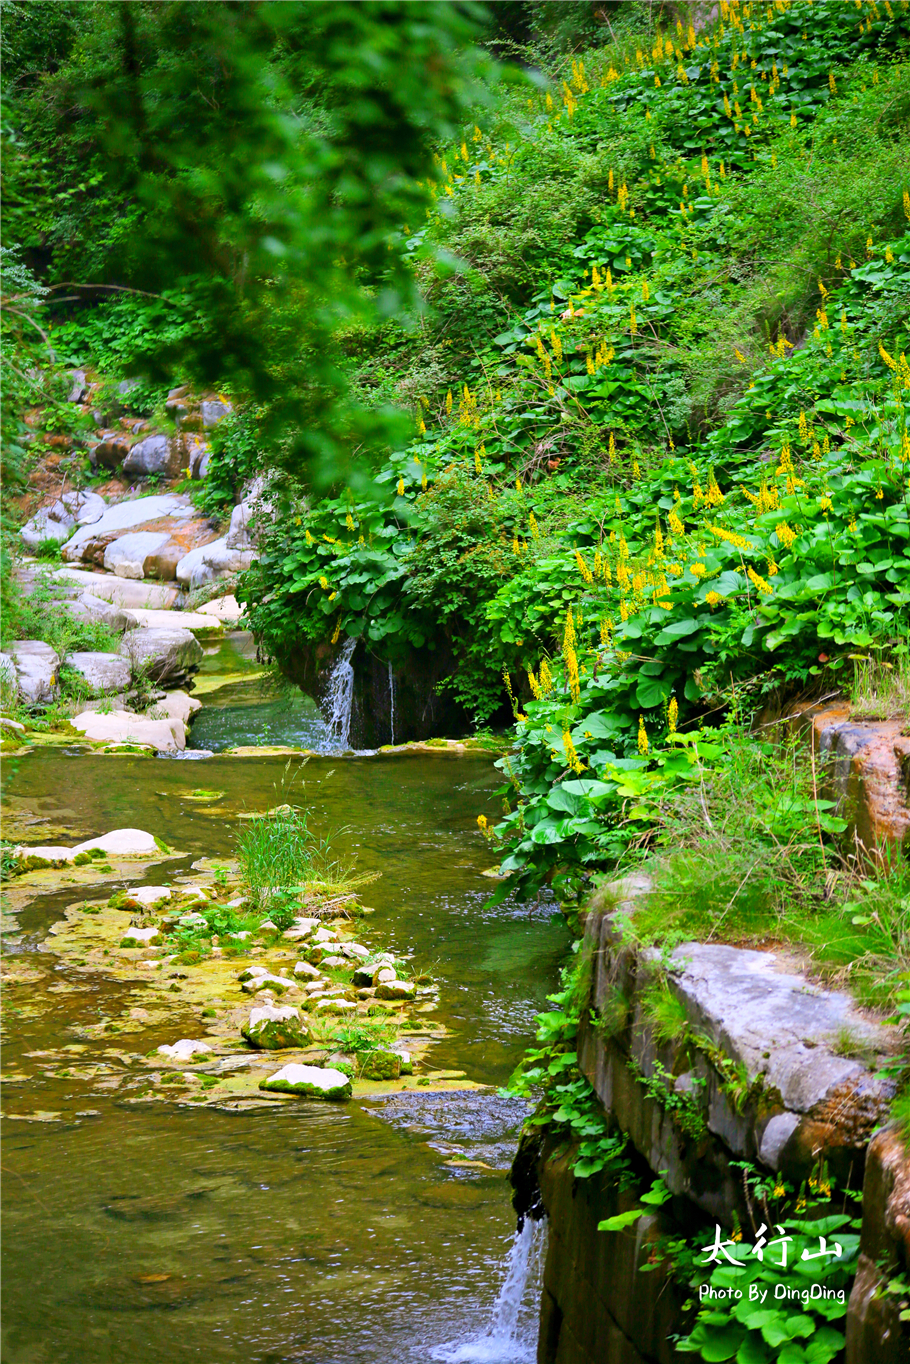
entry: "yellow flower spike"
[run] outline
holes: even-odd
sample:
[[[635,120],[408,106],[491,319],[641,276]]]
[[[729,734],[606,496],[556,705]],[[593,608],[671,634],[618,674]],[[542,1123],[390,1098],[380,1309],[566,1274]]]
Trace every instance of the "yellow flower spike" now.
[[[742,352],[738,348],[734,347],[734,353],[739,363],[743,365],[747,362]]]
[[[421,480],[421,485],[422,491],[426,491],[428,486],[427,474],[424,470]]]
[[[305,532],[306,541],[307,545],[312,545],[316,543],[314,538],[310,532],[307,528]]]
[[[541,688],[532,670],[528,669],[527,676],[530,689],[535,700],[539,701],[543,698]]]
[[[589,584],[593,583],[593,575],[587,566],[582,555],[577,548],[575,551],[575,557],[577,568],[585,583]]]
[[[674,695],[670,701],[667,714],[669,734],[673,735],[677,729],[678,714],[679,710],[678,703]]]
[[[684,535],[685,531],[683,523],[678,515],[675,507],[669,512],[668,522],[669,528],[674,537]]]
[[[477,816],[477,824],[481,832],[486,836],[488,829],[488,820],[486,816],[482,814]]]
[[[544,697],[548,695],[553,687],[552,677],[547,660],[543,659],[540,665],[539,674],[541,691]]]
[[[576,751],[568,729],[563,732],[563,743],[567,762],[569,766],[576,774],[580,774],[585,770],[585,766],[581,761]]]
[[[694,562],[689,565],[689,570],[695,578],[700,578],[704,576],[706,572],[706,565],[700,562]]]
[[[608,452],[610,464],[613,464],[617,462],[617,453],[614,433],[611,431],[609,435]]]
[[[904,213],[908,221],[910,221],[910,191],[904,190],[902,198]]]
[[[773,590],[768,582],[763,578],[750,566],[747,569],[747,576],[756,588],[762,594],[771,594]]]
[[[477,475],[482,475],[482,466],[479,451],[475,449],[474,458],[474,467]]]
[[[635,480],[639,480],[641,477],[641,472],[639,464],[637,460],[633,460],[632,469],[632,475]]]
[[[452,393],[450,389],[447,393],[445,404],[447,415],[451,416],[453,403]]]
[[[339,616],[334,632],[331,638],[331,644],[334,645],[339,640],[341,629],[341,617]]]
[[[329,585],[327,580],[325,576],[320,576],[319,581],[319,585],[324,589],[322,590],[327,590]]]
[[[405,491],[405,486],[403,477],[400,477],[397,486],[397,490],[398,496],[403,496]]]
[[[752,545],[746,538],[734,532],[725,530],[720,527],[710,525],[706,528],[720,540],[737,548],[751,549]]]
[[[537,521],[532,510],[529,514],[529,522],[532,536],[534,539],[538,539],[540,534]]]
[[[643,718],[640,714],[639,721],[637,741],[638,751],[641,756],[647,756],[649,749],[649,741]]]
[[[330,602],[334,600],[338,593],[334,591],[329,594],[329,595],[327,600]]]
[[[632,335],[636,335],[638,328],[634,304],[630,304],[630,331]]]
[[[648,281],[644,281],[642,287],[642,296],[644,302],[649,302],[650,296]]]

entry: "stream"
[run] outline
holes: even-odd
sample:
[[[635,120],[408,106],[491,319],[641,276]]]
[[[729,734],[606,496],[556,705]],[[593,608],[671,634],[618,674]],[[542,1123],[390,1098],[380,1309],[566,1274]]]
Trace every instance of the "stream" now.
[[[145,878],[150,885],[204,855],[231,856],[238,814],[288,801],[308,807],[316,833],[331,832],[339,850],[357,856],[357,870],[383,873],[364,895],[375,911],[362,933],[412,957],[441,987],[433,1018],[449,1030],[433,1051],[433,1066],[462,1072],[485,1089],[439,1092],[409,1088],[387,1098],[334,1105],[303,1100],[265,1110],[232,1111],[136,1099],[119,1047],[144,1050],[198,1033],[199,1020],[176,1017],[131,1039],[129,986],[76,971],[39,947],[73,895],[59,889],[35,900],[6,928],[5,951],[40,977],[16,991],[5,1009],[3,1204],[3,1358],[6,1364],[167,1364],[191,1360],[295,1364],[382,1364],[394,1360],[449,1364],[517,1364],[534,1360],[543,1229],[528,1223],[517,1237],[506,1177],[526,1108],[498,1093],[533,1033],[533,1015],[545,1007],[568,939],[552,905],[488,907],[490,852],[477,833],[476,816],[497,810],[492,795],[501,780],[488,758],[478,756],[334,757],[218,756],[229,745],[261,743],[331,746],[314,703],[276,693],[237,635],[211,652],[200,675],[201,711],[189,742],[216,752],[203,765],[144,756],[104,757],[44,748],[7,762],[4,796],[16,818],[40,817],[31,841],[73,841],[125,826],[149,830],[187,858]],[[199,781],[224,795],[206,806],[187,800],[187,790]],[[60,1065],[58,1050],[68,1047],[79,1063],[78,1076]],[[98,1019],[114,1020],[111,1037],[84,1031]]]

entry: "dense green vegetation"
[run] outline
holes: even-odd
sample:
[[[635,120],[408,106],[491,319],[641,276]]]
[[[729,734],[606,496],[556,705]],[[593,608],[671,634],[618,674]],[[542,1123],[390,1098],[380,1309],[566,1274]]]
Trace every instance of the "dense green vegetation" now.
[[[381,660],[412,668],[443,643],[455,662],[442,684],[477,725],[516,720],[498,842],[509,889],[531,894],[555,877],[566,892],[659,840],[665,800],[715,768],[718,792],[735,769],[730,737],[791,697],[849,688],[857,654],[907,672],[910,240],[908,5],[822,0],[728,5],[706,26],[666,8],[618,5],[607,27],[581,5],[493,6],[409,6],[382,0],[358,6],[232,6],[225,27],[212,6],[5,5],[10,131],[7,482],[14,489],[26,455],[15,439],[20,411],[40,401],[45,429],[81,434],[63,399],[65,363],[92,362],[111,380],[139,375],[135,404],[158,415],[168,382],[218,383],[240,406],[219,431],[201,509],[223,516],[252,472],[277,469],[284,509],[240,591],[262,645],[281,663],[301,647],[361,635]],[[520,52],[537,74],[505,83],[475,45],[485,25],[502,52]],[[817,807],[819,875],[828,876],[837,822]]]

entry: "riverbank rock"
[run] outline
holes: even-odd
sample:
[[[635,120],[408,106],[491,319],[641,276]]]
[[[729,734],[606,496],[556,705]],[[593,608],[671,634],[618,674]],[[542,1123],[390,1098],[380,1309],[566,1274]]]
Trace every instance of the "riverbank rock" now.
[[[229,575],[233,576],[249,568],[255,556],[252,550],[230,549],[224,536],[208,544],[192,549],[177,564],[175,574],[178,582],[187,590],[194,590]]]
[[[55,571],[54,578],[77,586],[83,590],[81,601],[86,601],[88,593],[95,601],[100,600],[124,611],[139,609],[152,609],[167,610],[176,601],[178,593],[176,588],[161,584],[120,578],[115,575],[96,573],[86,569],[63,568]]]
[[[338,1101],[348,1100],[352,1095],[352,1079],[339,1070],[294,1064],[289,1064],[273,1075],[262,1080],[259,1086],[260,1090]]]
[[[155,494],[146,497],[134,498],[106,507],[102,515],[91,524],[81,526],[63,546],[61,552],[65,561],[72,563],[97,556],[102,559],[110,542],[118,538],[128,531],[139,530],[142,526],[165,518],[176,523],[194,517],[195,510],[187,497],[176,494]]]
[[[60,659],[56,652],[48,645],[40,641],[26,640],[9,644],[3,655],[10,658],[14,667],[19,695],[30,705],[50,704],[56,695],[57,675]]]
[[[192,716],[202,709],[202,703],[181,690],[169,692],[162,698],[155,702],[153,709],[154,718],[166,718],[179,720],[186,726]]]
[[[130,611],[130,615],[137,626],[141,628],[170,629],[186,629],[190,631],[218,635],[223,627],[217,618],[197,612],[170,610],[135,609]]]
[[[226,626],[237,625],[241,619],[244,609],[232,594],[226,596],[210,601],[198,608],[198,614],[210,617]]]
[[[169,531],[138,531],[123,535],[111,542],[105,550],[103,560],[104,569],[108,572],[120,577],[139,580],[147,576],[147,562],[167,545],[171,538]]]
[[[112,632],[121,633],[135,626],[129,615],[119,607],[97,597],[90,592],[84,591],[77,596],[58,602],[57,606],[76,618],[87,620],[96,620],[106,625]]]
[[[244,992],[250,994],[255,994],[265,990],[281,994],[285,993],[291,990],[299,990],[299,985],[286,977],[275,975],[264,970],[261,974],[254,975],[244,981],[241,987]]]
[[[76,527],[93,524],[100,519],[106,508],[104,500],[96,493],[74,491],[66,494],[47,508],[41,509],[20,529],[20,536],[27,548],[35,548],[44,540],[52,539],[62,542],[70,539]]]
[[[122,463],[123,474],[135,478],[139,478],[157,475],[169,479],[178,478],[186,463],[185,443],[179,438],[156,435],[147,437],[131,448]]]
[[[131,671],[129,663],[118,654],[99,652],[76,652],[68,655],[65,660],[66,666],[78,673],[86,682],[91,689],[94,696],[113,694],[126,690],[130,683]]]
[[[120,653],[129,660],[134,674],[142,674],[153,682],[179,684],[197,669],[203,657],[202,649],[192,632],[179,629],[136,629],[125,636],[120,648]]]
[[[70,721],[71,725],[93,742],[110,743],[128,743],[152,748],[158,751],[183,751],[186,745],[186,732],[183,722],[174,718],[150,719],[129,710],[117,710],[109,713],[94,711],[84,711]]]
[[[311,1035],[302,1022],[298,1009],[293,1006],[263,1005],[252,1010],[248,1020],[241,1028],[242,1034],[250,1044],[258,1049],[271,1050],[301,1048],[310,1044]]]

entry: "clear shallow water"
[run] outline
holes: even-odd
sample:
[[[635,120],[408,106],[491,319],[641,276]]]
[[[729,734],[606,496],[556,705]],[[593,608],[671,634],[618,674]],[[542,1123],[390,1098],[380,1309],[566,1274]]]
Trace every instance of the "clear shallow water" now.
[[[161,1106],[136,1110],[117,1097],[116,1049],[103,1042],[82,1056],[107,1068],[92,1081],[44,1074],[41,1058],[26,1054],[70,1043],[69,1027],[103,1013],[116,1017],[129,1007],[127,986],[77,978],[34,948],[68,899],[64,893],[25,910],[11,948],[48,975],[16,996],[8,1020],[3,1069],[32,1076],[4,1094],[4,1111],[21,1119],[52,1111],[57,1121],[8,1121],[4,1152],[4,1360],[9,1364],[154,1364],[197,1359],[283,1364],[373,1364],[444,1359],[510,1364],[533,1358],[533,1291],[505,1334],[500,1300],[514,1228],[505,1176],[523,1111],[490,1093],[441,1096],[415,1091],[383,1102],[334,1108],[310,1103],[263,1112],[232,1113]],[[362,937],[381,937],[431,971],[441,985],[438,1015],[452,1031],[431,1059],[490,1085],[503,1084],[527,1041],[565,948],[564,930],[547,908],[485,907],[492,883],[479,874],[491,859],[476,831],[476,814],[490,810],[498,776],[486,760],[473,758],[331,759],[217,758],[191,765],[146,758],[94,759],[45,750],[20,761],[7,783],[14,807],[69,825],[79,837],[126,825],[148,829],[189,855],[230,854],[237,813],[291,800],[309,805],[318,831],[343,828],[338,844],[358,854],[358,867],[384,873],[364,897],[377,909]],[[195,785],[225,792],[220,800],[204,807],[186,798]],[[143,1049],[199,1031],[193,1032],[143,1035]]]

